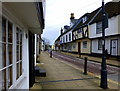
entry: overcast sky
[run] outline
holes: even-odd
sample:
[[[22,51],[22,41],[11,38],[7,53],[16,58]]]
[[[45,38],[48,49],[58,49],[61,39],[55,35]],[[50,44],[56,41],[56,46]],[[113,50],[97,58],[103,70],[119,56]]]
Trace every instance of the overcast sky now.
[[[92,12],[93,11],[99,7],[101,6],[101,4],[102,0],[46,0],[46,8],[45,23],[45,29],[44,29],[42,37],[49,39],[50,43],[53,44],[54,44],[55,39],[60,35],[60,31],[61,27],[63,27],[65,25],[69,25],[70,21],[70,14],[73,13],[74,13],[75,18],[77,19],[79,18],[84,14],[88,12]],[[105,4],[106,3],[112,0],[105,0]]]

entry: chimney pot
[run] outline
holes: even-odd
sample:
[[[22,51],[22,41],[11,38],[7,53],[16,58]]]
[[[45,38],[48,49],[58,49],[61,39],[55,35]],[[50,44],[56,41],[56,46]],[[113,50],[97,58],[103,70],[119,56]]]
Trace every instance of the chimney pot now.
[[[74,18],[74,13],[71,13],[71,15],[70,19],[74,19],[75,17]]]

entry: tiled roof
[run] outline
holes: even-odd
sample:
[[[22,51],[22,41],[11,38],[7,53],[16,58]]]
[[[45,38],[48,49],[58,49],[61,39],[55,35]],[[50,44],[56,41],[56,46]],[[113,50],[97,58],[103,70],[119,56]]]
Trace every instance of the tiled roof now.
[[[108,15],[108,18],[110,18],[119,14],[120,14],[120,2],[110,2],[105,5],[105,10]],[[90,24],[92,24],[96,22],[98,22],[102,20],[102,11],[101,11]],[[94,11],[91,13],[97,12],[97,11],[98,10]]]
[[[88,16],[88,18],[86,22],[83,23],[82,21],[81,22],[79,22],[79,24],[76,25],[73,31],[74,31],[84,26],[88,25],[88,24],[93,24],[93,23],[98,22],[102,20],[102,11],[99,10],[101,9],[101,7],[98,8],[98,9],[94,10],[93,12],[83,15],[81,18],[84,17],[86,15],[86,16]],[[108,15],[109,18],[117,15],[120,14],[120,2],[110,2],[105,5],[105,10]],[[99,11],[100,11],[100,12]],[[98,13],[98,14],[97,13]],[[97,15],[96,14],[97,14]],[[96,15],[96,16],[95,15]],[[94,16],[95,16],[95,17]]]
[[[98,8],[92,12],[91,13],[87,13],[85,14],[77,20],[77,21],[73,26],[73,27],[69,29],[65,32],[58,37],[60,37],[71,30],[72,28],[73,30],[74,31],[89,24],[94,24],[92,23],[98,22],[102,20],[102,11],[100,11],[101,9],[101,7]],[[108,12],[108,16],[109,18],[117,15],[120,14],[120,1],[118,2],[108,2],[105,6],[105,10],[107,14]],[[84,16],[88,16],[88,17],[87,21],[83,23],[82,20],[82,19]]]

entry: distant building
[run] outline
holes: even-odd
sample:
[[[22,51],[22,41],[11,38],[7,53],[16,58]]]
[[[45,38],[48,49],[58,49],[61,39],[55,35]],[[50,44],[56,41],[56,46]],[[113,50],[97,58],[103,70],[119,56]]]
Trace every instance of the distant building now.
[[[60,50],[64,51],[68,51],[66,50],[70,51],[74,48],[71,47],[74,46],[74,43],[72,43],[72,37],[73,39],[72,32],[74,27],[78,20],[79,19],[75,19],[74,14],[75,13],[71,13],[70,22],[70,26],[66,31],[62,32],[62,34],[58,37],[60,37]],[[63,29],[61,29],[61,31],[65,30]]]
[[[54,49],[55,51],[59,51],[60,49],[60,36],[55,40],[54,45]]]

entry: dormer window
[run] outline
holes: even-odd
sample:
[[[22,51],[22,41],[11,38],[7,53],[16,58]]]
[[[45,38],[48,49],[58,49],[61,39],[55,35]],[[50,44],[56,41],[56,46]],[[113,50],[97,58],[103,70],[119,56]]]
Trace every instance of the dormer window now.
[[[86,15],[84,18],[83,16],[83,23],[85,23],[87,19]]]
[[[77,33],[81,33],[82,32],[82,28],[81,28],[77,30]]]

